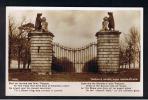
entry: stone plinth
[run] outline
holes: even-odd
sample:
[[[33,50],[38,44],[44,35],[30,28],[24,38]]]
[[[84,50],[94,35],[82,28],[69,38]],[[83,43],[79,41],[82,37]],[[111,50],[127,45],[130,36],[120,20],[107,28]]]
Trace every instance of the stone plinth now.
[[[99,67],[98,69],[100,72],[111,73],[109,72],[113,73],[111,72],[115,73],[118,72],[119,68],[119,52],[120,54],[119,47],[119,39],[121,32],[117,31],[105,31],[101,32],[97,32],[96,34],[97,40],[97,59],[98,67]]]
[[[33,72],[37,72],[39,74],[47,74],[47,73],[51,74],[51,70],[52,58],[52,52],[53,54],[52,50],[53,50],[52,46],[52,42],[54,35],[52,33],[48,32],[31,32],[33,33],[29,33],[28,35],[30,39],[31,45],[30,49],[31,55],[31,71]]]

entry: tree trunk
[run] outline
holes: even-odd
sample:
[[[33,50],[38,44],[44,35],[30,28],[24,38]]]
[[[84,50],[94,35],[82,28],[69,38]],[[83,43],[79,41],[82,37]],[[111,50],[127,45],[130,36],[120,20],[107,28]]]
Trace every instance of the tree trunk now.
[[[9,63],[8,61],[9,70],[11,67],[10,68],[11,65],[11,46],[9,44]]]
[[[23,58],[23,69],[27,68],[26,67],[27,59],[27,50],[25,48],[25,56]]]
[[[31,61],[31,57],[30,52],[31,51],[27,50],[27,58],[28,64],[27,68],[29,69],[29,68]]]
[[[28,60],[28,64],[27,69],[29,69],[30,63]]]
[[[21,47],[19,45],[18,54],[18,69],[20,69],[20,55]]]
[[[139,53],[139,63],[138,61],[139,65],[139,70],[140,68],[140,64],[141,60],[140,62],[141,58],[140,59],[141,54],[140,56],[140,51],[138,51]]]
[[[26,61],[23,61],[23,69],[25,69],[26,65]]]
[[[131,65],[131,54],[129,54],[129,70],[131,68],[130,63]],[[131,53],[131,52],[130,51],[130,53]]]

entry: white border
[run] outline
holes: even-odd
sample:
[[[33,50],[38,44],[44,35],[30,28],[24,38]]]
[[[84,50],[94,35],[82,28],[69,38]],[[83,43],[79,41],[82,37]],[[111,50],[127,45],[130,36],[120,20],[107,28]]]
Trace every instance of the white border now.
[[[143,11],[143,8],[141,7],[26,7],[16,6],[10,7],[12,6],[7,6],[6,9],[7,12],[9,10],[7,9],[12,10],[42,10],[40,11],[47,10],[88,10],[99,11],[97,10],[101,11],[102,9],[102,11],[106,10],[110,11],[109,10],[113,11],[122,10],[139,10]]]
[[[8,93],[7,93],[9,88],[7,87],[8,85],[8,27],[7,29],[8,25],[8,19],[9,9],[10,11],[13,10],[38,10],[42,11],[43,10],[82,10],[86,11],[84,10],[94,11],[92,10],[97,11],[95,10],[100,11],[111,11],[126,10],[139,10],[141,12],[140,17],[140,31],[141,35],[140,33],[141,41],[140,39],[141,47],[141,62],[140,66],[141,64],[140,71],[140,82],[133,82],[136,84],[140,83],[139,84],[141,85],[138,85],[140,89],[144,90],[143,89],[143,8],[141,7],[20,7],[22,6],[18,7],[20,6],[14,7],[16,6],[10,7],[12,6],[7,6],[6,9],[6,63],[5,61],[6,65],[6,78],[5,83],[6,81],[6,88],[5,86],[6,92],[5,94],[8,95]],[[120,95],[123,96],[133,96],[131,95]],[[138,96],[143,96],[143,91],[142,93]],[[72,96],[79,96],[77,95],[73,95],[75,94],[71,95]],[[124,83],[129,83],[130,85],[130,82],[126,82]],[[88,95],[84,95],[85,96],[90,96]],[[72,83],[76,83],[78,82],[74,82]],[[96,95],[94,96],[98,96],[100,95]],[[80,96],[84,96],[82,95],[80,95]],[[65,83],[67,83],[66,81]],[[62,94],[61,96],[63,96]],[[91,96],[93,96],[92,94]],[[106,96],[105,94],[104,96]],[[117,96],[119,96],[118,94]],[[134,96],[136,96],[135,94]]]

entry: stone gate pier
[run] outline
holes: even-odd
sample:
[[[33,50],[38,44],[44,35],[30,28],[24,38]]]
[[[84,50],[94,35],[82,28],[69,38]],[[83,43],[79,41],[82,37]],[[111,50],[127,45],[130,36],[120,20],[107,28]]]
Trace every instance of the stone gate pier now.
[[[119,48],[119,39],[121,32],[117,31],[101,31],[96,33],[97,41],[97,63],[99,68],[98,69],[99,71],[107,73],[114,73],[118,72],[119,68],[119,51],[120,53]]]
[[[30,41],[31,47],[30,45],[31,59],[31,71],[33,72],[37,72],[39,74],[51,74],[52,57],[53,49],[52,44],[54,35],[52,33],[48,32],[40,32],[36,31],[38,32],[32,32],[28,34],[29,39],[30,37]]]

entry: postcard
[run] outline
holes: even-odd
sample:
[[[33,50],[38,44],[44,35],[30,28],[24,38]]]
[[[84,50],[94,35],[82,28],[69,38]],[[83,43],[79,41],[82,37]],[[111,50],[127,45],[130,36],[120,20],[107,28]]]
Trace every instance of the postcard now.
[[[6,9],[6,88],[6,96],[99,96],[120,96],[124,97],[129,96],[143,97],[143,8],[137,7],[115,7],[66,7],[23,7],[7,6]]]

